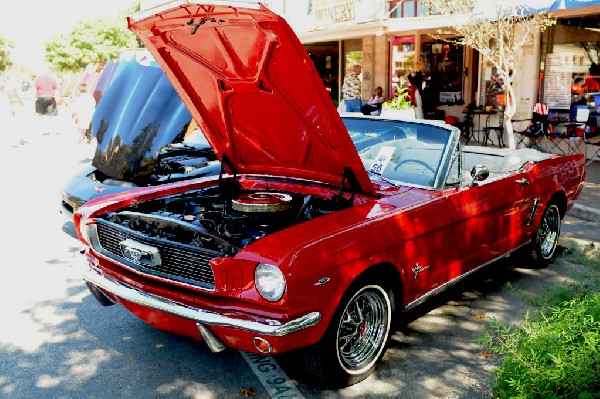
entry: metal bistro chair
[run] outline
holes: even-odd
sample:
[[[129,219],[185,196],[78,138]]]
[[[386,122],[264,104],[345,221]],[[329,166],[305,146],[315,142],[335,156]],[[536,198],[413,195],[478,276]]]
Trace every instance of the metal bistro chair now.
[[[564,155],[568,155],[577,151],[577,146],[573,139],[577,137],[576,131],[578,126],[585,125],[589,116],[589,111],[586,106],[585,110],[583,109],[572,108],[569,117],[569,121],[564,123],[557,119],[555,122],[550,122],[553,129],[549,129],[545,134],[546,140],[546,152],[552,153],[556,153],[560,152]],[[555,125],[564,125],[558,130],[553,126]],[[577,116],[576,118],[574,110],[576,111]],[[551,120],[554,118],[548,118]]]
[[[589,126],[589,125],[585,127],[584,135],[585,151],[586,155],[589,154],[588,148],[591,150],[591,155],[586,164],[587,166],[591,165],[595,161],[600,161],[600,140],[595,140],[593,141],[589,138],[597,137],[599,133],[597,126]]]
[[[469,141],[474,140],[472,141],[477,141],[475,136],[474,121],[474,114],[471,112],[469,112],[464,115],[464,119],[461,124],[461,126],[465,139],[466,137],[466,141],[465,145],[468,145]]]
[[[491,132],[495,132],[497,136],[498,144],[499,146],[503,147],[505,146],[503,138],[504,132],[504,112],[502,109],[497,116],[497,124],[491,123],[492,115],[488,115],[486,119],[486,125],[483,129],[484,136],[483,141],[484,139],[483,145],[486,146],[488,141],[492,144],[494,143],[490,137]]]
[[[471,102],[463,112],[464,115],[463,120],[457,123],[456,126],[459,127],[466,141],[465,144],[466,146],[471,140],[476,141],[475,133],[474,118],[475,104]]]
[[[569,153],[573,154],[578,152],[580,142],[583,140],[585,143],[585,131],[589,129],[588,122],[590,118],[590,110],[587,105],[572,105],[570,111],[569,122],[565,124],[566,134],[565,140],[569,147]]]
[[[519,122],[530,121],[530,123],[525,130],[521,131],[514,130],[514,134],[518,140],[516,146],[518,149],[522,146],[530,148],[534,148],[544,152],[544,149],[539,144],[539,139],[546,136],[546,135],[549,130],[553,130],[548,118],[549,108],[546,104],[536,103],[533,108],[532,117],[528,119],[514,120],[511,122]]]

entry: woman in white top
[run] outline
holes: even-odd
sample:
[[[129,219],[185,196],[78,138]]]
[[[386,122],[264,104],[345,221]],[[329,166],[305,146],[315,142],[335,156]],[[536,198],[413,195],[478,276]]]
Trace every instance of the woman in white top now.
[[[365,115],[369,115],[373,112],[381,110],[382,104],[385,100],[383,96],[383,90],[381,86],[378,86],[375,90],[374,94],[368,102],[361,107],[361,112]]]

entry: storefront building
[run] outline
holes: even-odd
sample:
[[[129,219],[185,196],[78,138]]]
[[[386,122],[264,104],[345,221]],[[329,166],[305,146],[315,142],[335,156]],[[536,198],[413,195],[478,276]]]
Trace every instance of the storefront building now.
[[[496,76],[495,71],[477,51],[435,39],[438,29],[462,23],[461,18],[432,15],[426,2],[413,0],[263,0],[264,4],[286,19],[299,37],[314,63],[334,103],[341,100],[341,87],[346,71],[356,64],[362,65],[362,100],[369,99],[377,86],[383,86],[385,97],[391,97],[397,86],[405,84],[407,73],[414,68],[417,60],[424,61],[426,79],[423,104],[426,118],[441,119],[452,114],[460,119],[466,104],[474,100],[478,106],[502,107],[505,100],[502,85]],[[557,24],[523,47],[515,66],[513,81],[517,104],[514,120],[530,118],[535,103],[547,104],[550,108],[550,116],[554,121],[563,122],[571,120],[576,113],[572,110],[600,107],[600,88],[595,79],[600,80],[600,0],[522,0],[533,8],[551,10],[557,18]],[[155,0],[143,0],[142,9],[160,2]]]
[[[551,111],[550,116],[551,120],[563,122],[572,119],[575,115],[577,109],[584,109],[600,105],[600,19],[597,12],[590,13],[588,8],[586,13],[558,18],[557,24],[542,35],[541,46],[540,79],[540,101],[549,105]]]
[[[435,39],[435,33],[448,25],[448,17],[430,14],[427,3],[417,0],[387,1],[383,0],[285,0],[275,10],[286,18],[310,54],[335,102],[340,100],[340,87],[347,70],[354,64],[362,65],[362,99],[367,100],[377,86],[383,86],[385,96],[392,96],[397,85],[404,85],[408,71],[414,68],[417,60],[424,61],[426,81],[424,105],[426,117],[435,118],[451,115],[460,117],[465,104],[474,101],[479,105],[490,105],[499,109],[505,100],[501,82],[496,78],[494,69],[485,62],[477,51]],[[590,68],[599,64],[600,42],[600,0],[529,0],[541,9],[551,9],[558,19],[557,24],[524,47],[516,65],[513,85],[517,96],[517,113],[514,118],[528,118],[535,103],[544,102],[557,112],[557,118],[568,118],[571,105],[577,103],[591,104],[595,98],[587,85],[585,95],[578,85],[590,75]],[[460,23],[460,18],[453,18],[452,24]]]
[[[355,64],[362,65],[362,86],[363,100],[367,100],[378,86],[383,87],[386,98],[393,96],[398,85],[405,85],[409,71],[415,68],[415,62],[420,59],[424,64],[426,80],[424,90],[424,109],[426,117],[439,118],[460,113],[466,102],[477,98],[479,59],[477,52],[433,38],[439,28],[446,27],[448,18],[431,14],[427,4],[417,0],[391,1],[375,0],[295,0],[283,2],[276,11],[285,17],[296,32],[313,60],[336,104],[341,98],[341,84],[346,73]]]

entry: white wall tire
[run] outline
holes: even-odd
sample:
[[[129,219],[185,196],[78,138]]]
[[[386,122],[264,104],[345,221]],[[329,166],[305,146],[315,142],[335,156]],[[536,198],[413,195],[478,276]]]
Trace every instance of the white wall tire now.
[[[561,222],[561,214],[558,206],[554,203],[550,203],[544,212],[540,221],[540,223],[532,238],[530,255],[532,259],[537,266],[544,266],[551,262],[555,256],[560,234]]]
[[[318,382],[326,386],[339,388],[355,384],[363,380],[372,374],[382,357],[390,335],[393,308],[392,303],[393,297],[391,291],[386,289],[381,285],[374,283],[360,286],[347,295],[333,317],[327,331],[322,339],[318,344],[306,351],[304,356],[307,369]]]

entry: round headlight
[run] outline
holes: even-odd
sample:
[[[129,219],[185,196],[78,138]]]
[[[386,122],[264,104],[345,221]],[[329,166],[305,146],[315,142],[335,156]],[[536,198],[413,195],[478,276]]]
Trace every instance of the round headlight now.
[[[283,273],[275,266],[263,263],[259,263],[255,270],[255,284],[260,294],[268,301],[278,301],[283,295],[286,288],[286,282]]]

